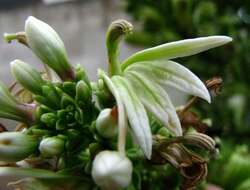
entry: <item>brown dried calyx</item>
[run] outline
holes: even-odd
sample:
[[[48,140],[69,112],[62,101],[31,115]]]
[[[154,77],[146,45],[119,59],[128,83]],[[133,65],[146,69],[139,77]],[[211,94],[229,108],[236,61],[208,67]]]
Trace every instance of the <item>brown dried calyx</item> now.
[[[199,182],[206,178],[207,174],[207,161],[199,156],[190,151],[183,146],[178,144],[173,144],[167,148],[166,151],[161,153],[161,156],[164,158],[173,166],[179,171],[183,178],[182,184],[181,187],[182,190],[189,190],[194,189]]]
[[[212,154],[216,152],[215,143],[213,139],[206,135],[201,133],[188,133],[183,136],[175,137],[170,139],[162,138],[159,136],[155,136],[154,141],[153,152],[151,162],[155,164],[164,164],[169,163],[179,171],[183,178],[182,187],[180,188],[187,190],[191,190],[201,181],[207,176],[207,161],[203,158],[192,151],[188,150],[184,145],[189,145],[198,147],[208,151]]]
[[[192,97],[182,109],[178,111],[177,112],[183,128],[187,128],[190,126],[194,127],[198,132],[204,133],[208,127],[205,123],[202,122],[194,112],[190,111],[189,110],[199,98],[200,97],[194,96],[196,97]],[[210,79],[208,79],[205,83],[207,88],[213,96],[217,96],[220,93],[222,84],[223,81],[221,77],[214,77]]]

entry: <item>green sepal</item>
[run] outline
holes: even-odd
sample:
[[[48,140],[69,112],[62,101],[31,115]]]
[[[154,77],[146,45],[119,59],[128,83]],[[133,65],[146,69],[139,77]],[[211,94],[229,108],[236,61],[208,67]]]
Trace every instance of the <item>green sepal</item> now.
[[[56,121],[56,129],[58,130],[62,130],[66,129],[67,126],[66,125],[65,121],[61,119],[60,119]]]
[[[63,82],[63,91],[69,95],[73,97],[75,96],[76,84],[75,82],[71,82],[67,81],[68,82]]]
[[[85,83],[86,81],[86,83],[89,87],[90,89],[91,87],[90,82],[85,70],[82,68],[80,64],[79,63],[76,67],[76,72],[75,70],[76,74],[76,81],[77,81],[83,80]]]
[[[44,105],[41,105],[37,106],[37,107],[35,111],[35,115],[38,120],[40,119],[40,117],[45,113],[51,112],[55,111],[50,108]]]
[[[54,113],[46,113],[42,115],[40,119],[43,123],[44,123],[49,127],[55,127],[57,120],[57,115]]]
[[[86,102],[90,100],[91,96],[91,90],[87,84],[85,83],[87,82],[85,82],[81,80],[81,81],[78,82],[76,86],[76,99],[79,103],[79,101],[82,102]]]
[[[68,107],[69,105],[73,105],[75,108],[75,103],[74,99],[69,96],[65,94],[64,94],[61,99],[61,103],[60,101],[61,108],[65,108],[64,109]],[[71,110],[70,110],[68,111],[73,111]]]
[[[42,86],[42,88],[43,96],[47,98],[49,101],[51,105],[52,106],[56,108],[59,108],[60,103],[60,99],[59,95],[56,90],[52,85],[46,85]]]

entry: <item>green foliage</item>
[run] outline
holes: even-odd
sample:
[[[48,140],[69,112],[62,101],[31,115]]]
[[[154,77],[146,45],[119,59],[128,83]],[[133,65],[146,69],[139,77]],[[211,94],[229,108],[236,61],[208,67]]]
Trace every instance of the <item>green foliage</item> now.
[[[127,0],[127,10],[142,26],[142,31],[136,31],[127,37],[127,41],[136,44],[148,46],[152,46],[164,43],[170,41],[185,38],[191,38],[195,36],[219,35],[223,34],[231,36],[234,40],[233,44],[225,48],[221,48],[215,51],[210,51],[184,61],[189,68],[198,73],[201,78],[205,80],[214,76],[221,76],[224,82],[223,86],[223,90],[219,97],[214,100],[211,105],[200,105],[201,111],[205,117],[209,115],[213,121],[213,125],[218,133],[227,134],[238,134],[247,137],[250,133],[250,129],[249,125],[250,119],[250,95],[249,86],[250,78],[248,73],[250,70],[250,29],[250,3],[246,0],[239,1],[233,0],[222,0],[218,1],[210,0],[201,1],[197,0],[171,0],[167,1],[163,0],[141,0],[135,1],[131,0]]]

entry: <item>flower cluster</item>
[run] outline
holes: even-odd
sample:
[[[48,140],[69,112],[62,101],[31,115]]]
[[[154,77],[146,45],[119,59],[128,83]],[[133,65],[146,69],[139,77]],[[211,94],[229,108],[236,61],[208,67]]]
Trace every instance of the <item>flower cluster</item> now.
[[[163,166],[169,163],[179,170],[184,179],[182,186],[186,189],[192,187],[205,178],[207,173],[206,160],[201,156],[189,150],[186,145],[196,146],[214,153],[215,145],[214,140],[204,134],[184,129],[180,118],[185,116],[184,111],[177,112],[169,97],[165,87],[170,86],[196,97],[211,101],[208,89],[200,79],[185,67],[171,60],[175,58],[189,56],[230,42],[231,38],[224,36],[214,36],[185,40],[169,43],[135,53],[123,62],[119,61],[119,44],[123,36],[132,31],[132,25],[124,20],[117,20],[110,25],[106,38],[109,67],[109,74],[98,69],[98,82],[90,82],[84,69],[79,65],[73,67],[70,63],[63,42],[55,31],[47,24],[33,17],[29,17],[26,21],[24,32],[4,35],[7,42],[17,40],[32,50],[43,63],[46,72],[40,73],[30,65],[19,60],[11,61],[11,71],[20,87],[19,91],[29,94],[30,100],[26,103],[21,97],[23,93],[13,94],[13,85],[9,90],[4,84],[0,83],[0,117],[15,120],[23,124],[11,133],[5,126],[0,134],[0,159],[2,167],[0,167],[0,176],[13,175],[23,178],[22,180],[11,184],[22,189],[31,189],[34,184],[40,189],[93,189],[97,186],[106,190],[125,188],[132,189],[141,189],[141,180],[134,181],[134,175],[150,180],[147,176],[151,173],[150,169],[140,172],[143,163],[159,164]]]

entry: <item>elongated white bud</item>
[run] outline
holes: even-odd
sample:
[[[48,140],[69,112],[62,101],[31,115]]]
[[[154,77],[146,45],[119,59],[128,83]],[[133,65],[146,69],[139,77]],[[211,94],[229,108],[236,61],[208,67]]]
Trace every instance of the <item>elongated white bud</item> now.
[[[99,115],[96,121],[96,128],[100,135],[106,138],[110,138],[116,136],[118,131],[117,119],[116,114],[118,113],[114,113],[113,115],[112,109],[108,108],[103,110],[102,110]]]
[[[11,71],[13,75],[16,79],[23,87],[32,92],[36,94],[38,94],[42,93],[42,91],[41,87],[45,82],[42,78],[39,72],[37,71],[32,67],[28,64],[19,60],[15,60],[10,63],[11,67]]]
[[[92,175],[93,178],[96,184],[105,190],[116,190],[118,189],[127,187],[130,183],[131,179],[132,171],[133,170],[131,161],[126,157],[115,151],[103,151],[96,155],[96,156],[93,162]]]
[[[0,134],[0,159],[1,161],[12,162],[16,162],[24,159],[34,152],[36,150],[37,146],[38,143],[36,139],[28,135],[24,134],[20,132],[3,132],[1,133]]]
[[[62,41],[59,36],[54,29],[44,22],[35,18],[36,17],[29,16],[25,23],[25,32],[29,46],[36,55],[42,60],[44,64],[46,64],[50,67],[59,75],[62,80],[71,80],[75,77],[72,69],[70,64],[69,64],[67,55],[66,50]]]

